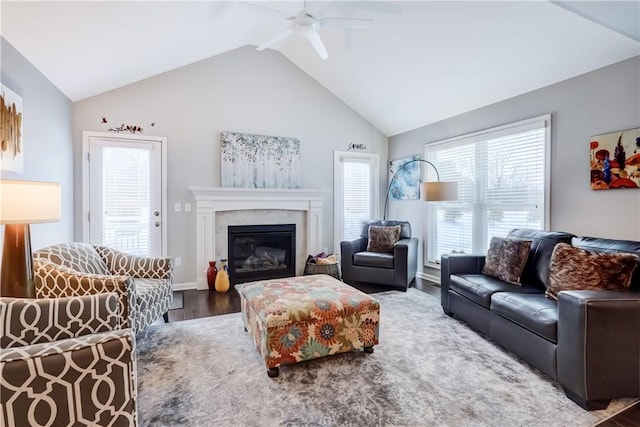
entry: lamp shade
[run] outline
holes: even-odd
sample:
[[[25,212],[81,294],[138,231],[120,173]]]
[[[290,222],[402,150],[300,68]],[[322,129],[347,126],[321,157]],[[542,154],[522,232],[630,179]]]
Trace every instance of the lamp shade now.
[[[60,220],[61,198],[61,190],[60,185],[56,183],[29,181],[7,180],[0,180],[0,224],[30,224],[54,222]]]
[[[458,182],[447,182],[439,181],[437,182],[425,182],[421,183],[421,200],[426,201],[452,201],[458,199]]]

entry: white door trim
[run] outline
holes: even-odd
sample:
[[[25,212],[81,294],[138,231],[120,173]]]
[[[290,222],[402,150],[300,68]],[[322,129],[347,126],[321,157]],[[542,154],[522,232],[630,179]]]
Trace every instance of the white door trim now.
[[[105,132],[83,131],[82,134],[82,211],[81,215],[82,219],[82,242],[89,242],[89,195],[90,191],[89,172],[89,142],[90,138],[94,137],[119,141],[125,140],[129,141],[134,140],[160,143],[161,147],[161,211],[160,220],[162,224],[162,238],[161,246],[162,256],[167,256],[167,205],[167,138],[163,137],[131,134],[122,134]]]

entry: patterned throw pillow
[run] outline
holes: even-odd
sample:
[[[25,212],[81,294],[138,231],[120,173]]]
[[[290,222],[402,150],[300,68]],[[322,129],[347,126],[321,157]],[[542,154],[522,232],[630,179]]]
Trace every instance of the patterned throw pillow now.
[[[632,275],[640,260],[640,256],[630,253],[609,253],[583,250],[564,243],[560,243],[554,247],[550,263],[550,275],[549,286],[545,293],[548,298],[556,300],[559,292],[565,290],[627,290],[630,284]]]
[[[487,254],[485,264],[482,271],[483,274],[498,278],[511,284],[520,285],[520,277],[527,261],[532,241],[524,240],[506,239],[498,237],[493,237]]]
[[[384,253],[393,252],[393,245],[399,240],[401,229],[401,225],[397,225],[393,226],[370,226],[368,232],[368,240],[367,251],[371,252]]]

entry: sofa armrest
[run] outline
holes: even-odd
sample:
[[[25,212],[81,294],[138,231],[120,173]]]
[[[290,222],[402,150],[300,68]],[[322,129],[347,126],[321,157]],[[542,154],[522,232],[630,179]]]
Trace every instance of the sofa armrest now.
[[[640,324],[640,293],[634,292],[583,290],[585,291],[560,291],[558,298],[558,323],[557,378],[569,397],[587,409],[597,409],[603,407],[611,398],[636,396],[640,395],[640,334],[637,329]]]
[[[50,425],[136,425],[136,370],[134,354],[134,337],[130,328],[58,341],[51,343],[42,343],[3,351],[0,355],[0,384],[1,416],[0,425],[24,426],[34,424],[29,416],[35,416],[39,421],[48,420]],[[100,386],[107,383],[108,387]]]
[[[120,329],[120,321],[118,309],[118,296],[114,293],[101,294],[76,297],[44,299],[0,298],[0,348],[11,348],[77,337]]]
[[[394,248],[394,286],[401,286],[407,289],[412,281],[415,277],[417,269],[417,258],[418,238],[404,238],[395,243]]]
[[[361,237],[356,239],[341,241],[340,244],[340,251],[341,269],[343,280],[349,281],[355,280],[355,275],[353,271],[353,255],[358,252],[364,251],[366,248],[367,239]]]
[[[450,285],[450,276],[464,274],[481,274],[485,263],[486,255],[458,254],[446,254],[441,256],[441,304],[445,313],[451,313],[450,309],[448,292]]]
[[[121,328],[133,327],[136,314],[136,293],[134,281],[131,277],[125,276],[89,274],[80,272],[55,264],[47,259],[34,259],[34,275],[36,298],[40,299],[47,298],[56,298],[89,295],[113,292],[117,294],[119,300],[118,309],[123,321]]]
[[[100,246],[95,246],[96,250],[109,269],[112,274],[117,275],[129,276],[136,278],[149,278],[166,280],[171,281],[173,274],[173,262],[172,258],[166,257],[142,257],[128,254],[108,247]]]

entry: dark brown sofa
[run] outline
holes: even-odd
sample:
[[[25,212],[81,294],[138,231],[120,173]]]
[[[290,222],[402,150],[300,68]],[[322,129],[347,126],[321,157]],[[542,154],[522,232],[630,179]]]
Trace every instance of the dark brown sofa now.
[[[455,254],[442,256],[441,303],[445,313],[464,321],[557,381],[570,399],[589,410],[606,408],[612,398],[640,396],[640,265],[634,270],[629,291],[587,290],[559,292],[558,301],[546,298],[544,292],[549,283],[549,271],[551,255],[556,244],[563,242],[589,251],[608,252],[627,252],[640,255],[640,242],[575,236],[570,233],[518,229],[510,231],[509,238],[532,240],[531,249],[521,279],[521,287],[481,274],[486,256]]]

